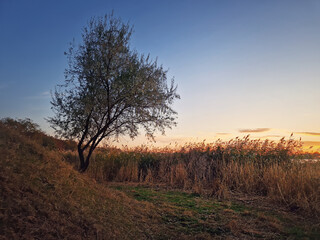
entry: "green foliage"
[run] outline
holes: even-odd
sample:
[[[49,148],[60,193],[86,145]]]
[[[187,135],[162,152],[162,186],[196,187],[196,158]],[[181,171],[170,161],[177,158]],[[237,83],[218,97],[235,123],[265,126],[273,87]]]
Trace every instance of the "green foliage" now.
[[[72,44],[67,54],[69,61],[69,65],[65,72],[65,83],[56,88],[51,104],[55,115],[48,120],[58,135],[70,139],[75,139],[79,141],[80,170],[85,171],[88,166],[91,154],[103,139],[117,138],[121,135],[129,135],[132,139],[138,135],[139,129],[143,129],[148,137],[153,138],[154,133],[158,130],[163,134],[166,128],[170,128],[176,124],[175,119],[177,113],[170,107],[178,96],[173,78],[169,86],[167,82],[167,71],[155,61],[151,60],[149,56],[140,55],[130,48],[130,40],[132,32],[132,28],[111,14],[98,18],[92,18],[88,25],[83,29],[82,42],[77,48]],[[88,150],[87,156],[83,157],[86,150]]]

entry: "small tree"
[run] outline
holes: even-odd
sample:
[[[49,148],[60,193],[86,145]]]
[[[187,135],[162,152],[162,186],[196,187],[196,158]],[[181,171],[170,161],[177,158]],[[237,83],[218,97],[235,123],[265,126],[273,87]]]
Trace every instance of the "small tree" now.
[[[173,79],[171,81],[171,85],[167,85],[167,71],[155,61],[150,60],[149,56],[145,57],[130,49],[129,43],[133,28],[111,15],[98,18],[93,18],[83,30],[82,36],[83,42],[77,47],[72,43],[66,55],[68,56],[69,64],[65,72],[65,84],[57,86],[52,96],[52,108],[55,114],[48,120],[58,135],[65,138],[78,140],[78,150],[80,161],[80,172],[86,171],[90,158],[94,150],[103,139],[117,138],[121,135],[127,134],[132,138],[136,137],[140,128],[144,129],[147,136],[153,138],[156,130],[160,130],[164,134],[166,128],[176,124],[175,119],[176,112],[171,107],[174,100],[179,97]]]

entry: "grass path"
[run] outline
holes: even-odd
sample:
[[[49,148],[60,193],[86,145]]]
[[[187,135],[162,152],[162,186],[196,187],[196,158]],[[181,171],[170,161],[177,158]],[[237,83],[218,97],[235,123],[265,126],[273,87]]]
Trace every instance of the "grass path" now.
[[[129,197],[145,203],[149,203],[158,215],[162,231],[153,231],[153,235],[149,238],[160,239],[257,239],[320,239],[319,229],[308,230],[304,223],[297,223],[283,214],[275,211],[267,211],[254,207],[231,201],[220,201],[202,197],[196,194],[188,193],[180,191],[175,191],[136,185],[116,184],[111,184],[111,188],[118,190],[125,193]]]

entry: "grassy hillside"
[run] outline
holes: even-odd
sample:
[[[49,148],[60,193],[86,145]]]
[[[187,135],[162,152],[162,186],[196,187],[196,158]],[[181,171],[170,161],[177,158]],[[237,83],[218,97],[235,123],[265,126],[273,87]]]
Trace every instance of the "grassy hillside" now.
[[[314,218],[295,213],[281,206],[262,198],[244,194],[223,200],[196,193],[193,188],[187,188],[179,187],[181,183],[170,185],[165,182],[157,182],[151,179],[153,173],[147,167],[143,181],[134,181],[128,182],[127,178],[119,179],[129,174],[123,165],[117,165],[117,175],[113,175],[117,182],[99,178],[98,172],[103,172],[103,168],[97,168],[96,161],[88,174],[79,174],[69,162],[74,155],[70,152],[74,147],[74,143],[61,141],[47,136],[28,120],[18,122],[7,119],[0,122],[0,239],[254,239],[258,238],[273,239],[319,239],[319,224]],[[122,161],[120,155],[112,162]],[[93,180],[95,175],[99,181]],[[95,161],[99,160],[96,154]]]
[[[62,156],[60,152],[43,146],[39,144],[39,138],[34,139],[29,136],[30,132],[24,133],[18,129],[0,124],[0,182],[1,186],[0,191],[1,198],[0,203],[0,238],[7,239],[77,239],[81,238],[95,239],[102,236],[109,239],[131,239],[135,237],[144,238],[152,228],[152,221],[147,223],[148,219],[152,218],[154,214],[150,211],[146,205],[127,197],[120,192],[109,189],[86,176],[75,171],[72,166],[62,161]]]

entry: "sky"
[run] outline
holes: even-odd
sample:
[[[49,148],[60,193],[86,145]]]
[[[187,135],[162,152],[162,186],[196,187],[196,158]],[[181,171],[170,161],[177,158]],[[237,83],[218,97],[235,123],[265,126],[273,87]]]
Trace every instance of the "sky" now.
[[[32,0],[26,1],[0,0],[0,117],[30,118],[50,134],[54,133],[45,119],[53,115],[50,106],[50,92],[58,84],[64,82],[64,70],[67,66],[67,60],[64,54],[73,38],[77,43],[81,42],[81,31],[91,17],[112,13],[134,26],[134,31],[130,45],[139,52],[155,58],[168,70],[168,77],[175,79],[181,99],[175,102],[174,108],[178,113],[178,126],[167,131],[165,136],[157,134],[155,146],[194,141],[213,141],[219,138],[226,139],[250,134],[251,138],[268,138],[276,140],[282,137],[288,138],[292,132],[295,138],[301,138],[308,146],[312,146],[320,151],[320,0],[267,0],[185,1],[172,0],[154,1],[141,1],[137,0],[125,1],[73,0],[55,1]],[[142,144],[150,144],[142,134],[133,142],[124,136],[117,144],[132,146]]]

